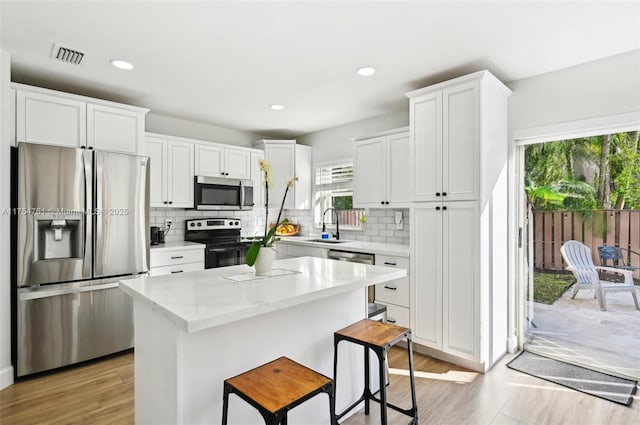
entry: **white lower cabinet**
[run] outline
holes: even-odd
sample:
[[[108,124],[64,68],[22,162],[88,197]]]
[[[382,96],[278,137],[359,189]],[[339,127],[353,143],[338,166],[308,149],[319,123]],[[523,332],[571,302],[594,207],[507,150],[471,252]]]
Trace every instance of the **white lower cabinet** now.
[[[167,248],[152,248],[150,254],[150,275],[155,276],[173,274],[202,270],[204,269],[204,254],[205,244],[200,247],[198,246]]]
[[[412,230],[413,258],[420,261],[412,261],[413,295],[413,339],[418,343],[456,356],[475,361],[480,361],[480,337],[481,331],[480,298],[481,269],[479,265],[481,248],[480,243],[480,223],[478,202],[427,203],[411,209]]]
[[[410,328],[410,279],[409,275],[410,263],[410,258],[384,255],[376,255],[375,260],[375,265],[405,269],[409,273],[405,277],[381,284],[375,285],[375,303],[382,304],[387,307],[387,321],[396,325]]]
[[[406,307],[398,306],[393,304],[389,304],[382,302],[378,302],[378,304],[384,304],[387,308],[387,322],[402,327],[411,328],[410,323],[410,309]]]

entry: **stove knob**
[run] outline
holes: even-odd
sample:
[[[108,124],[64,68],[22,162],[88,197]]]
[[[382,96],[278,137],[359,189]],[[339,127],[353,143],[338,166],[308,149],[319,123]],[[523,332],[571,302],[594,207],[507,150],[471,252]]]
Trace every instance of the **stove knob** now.
[[[195,227],[195,223],[193,222],[191,222],[190,225],[190,227]]]
[[[199,221],[197,224],[198,227],[201,227],[202,225],[201,221],[200,223]]]
[[[235,225],[239,225],[240,224],[237,220],[235,223]]]

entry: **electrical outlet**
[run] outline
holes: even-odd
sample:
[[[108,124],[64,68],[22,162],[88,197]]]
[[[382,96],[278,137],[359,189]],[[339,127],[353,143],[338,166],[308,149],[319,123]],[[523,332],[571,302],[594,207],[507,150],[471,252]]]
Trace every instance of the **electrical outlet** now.
[[[171,227],[173,223],[173,219],[171,218],[166,218],[165,221],[165,228],[169,228]]]
[[[396,211],[395,214],[395,219],[396,229],[398,230],[402,230],[403,228],[403,224],[402,211]]]

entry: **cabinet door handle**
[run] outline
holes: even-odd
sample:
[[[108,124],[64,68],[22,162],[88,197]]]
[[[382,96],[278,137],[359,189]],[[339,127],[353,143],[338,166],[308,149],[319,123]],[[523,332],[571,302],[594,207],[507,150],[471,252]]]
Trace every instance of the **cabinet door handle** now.
[[[392,287],[388,286],[385,285],[384,287],[385,289],[394,290],[394,291],[398,289],[396,287]]]
[[[441,193],[439,192],[437,192],[435,193],[436,197],[442,196],[441,195]]]
[[[447,196],[447,194],[448,193],[444,192],[443,191],[442,196]]]
[[[178,270],[176,271],[171,271],[171,275],[172,274],[182,273],[184,271],[182,270]]]
[[[387,322],[392,323],[396,323],[396,320],[391,318],[387,318]]]
[[[443,210],[447,210],[447,207],[445,206],[442,207]]]
[[[181,255],[179,256],[171,256],[171,259],[180,259],[185,258]]]
[[[171,204],[174,202],[170,201],[167,203]]]
[[[398,264],[394,262],[384,262],[385,266],[386,265],[396,266]]]
[[[88,147],[89,150],[93,150],[94,148],[91,146]]]
[[[388,206],[389,202],[390,201],[385,201],[385,205],[386,203]]]
[[[441,208],[440,206],[436,206],[435,208],[438,212]]]
[[[168,204],[168,201],[165,201],[162,203],[167,204]]]
[[[382,204],[380,205],[384,205],[384,201],[379,202]]]

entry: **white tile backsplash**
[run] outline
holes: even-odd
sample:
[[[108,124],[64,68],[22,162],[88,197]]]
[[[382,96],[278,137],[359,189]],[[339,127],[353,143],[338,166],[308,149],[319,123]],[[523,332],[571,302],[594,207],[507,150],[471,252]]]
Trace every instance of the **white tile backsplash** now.
[[[165,237],[165,242],[175,242],[184,240],[185,221],[192,218],[215,217],[228,217],[238,219],[242,221],[242,232],[243,236],[256,236],[264,234],[264,208],[256,208],[251,211],[203,211],[163,208],[150,208],[150,225],[155,226],[164,227],[165,219],[169,218],[173,220],[173,224],[170,230]],[[269,209],[269,222],[275,222],[277,215],[277,209]]]
[[[150,208],[150,225],[164,227],[165,219],[170,218],[174,221],[172,227],[165,237],[165,241],[170,242],[184,241],[185,220],[193,218],[212,217],[233,217],[242,221],[242,236],[258,236],[264,234],[264,208],[256,208],[251,211],[203,211],[161,208]],[[364,231],[352,231],[340,229],[341,239],[389,243],[409,245],[409,232],[410,224],[409,209],[370,209],[367,213],[367,219]],[[282,214],[292,222],[301,225],[301,235],[319,234],[321,229],[315,228],[312,212],[300,210],[287,210]],[[402,211],[403,219],[403,230],[397,230],[394,219],[396,211]],[[275,222],[278,210],[270,208],[268,222]]]

